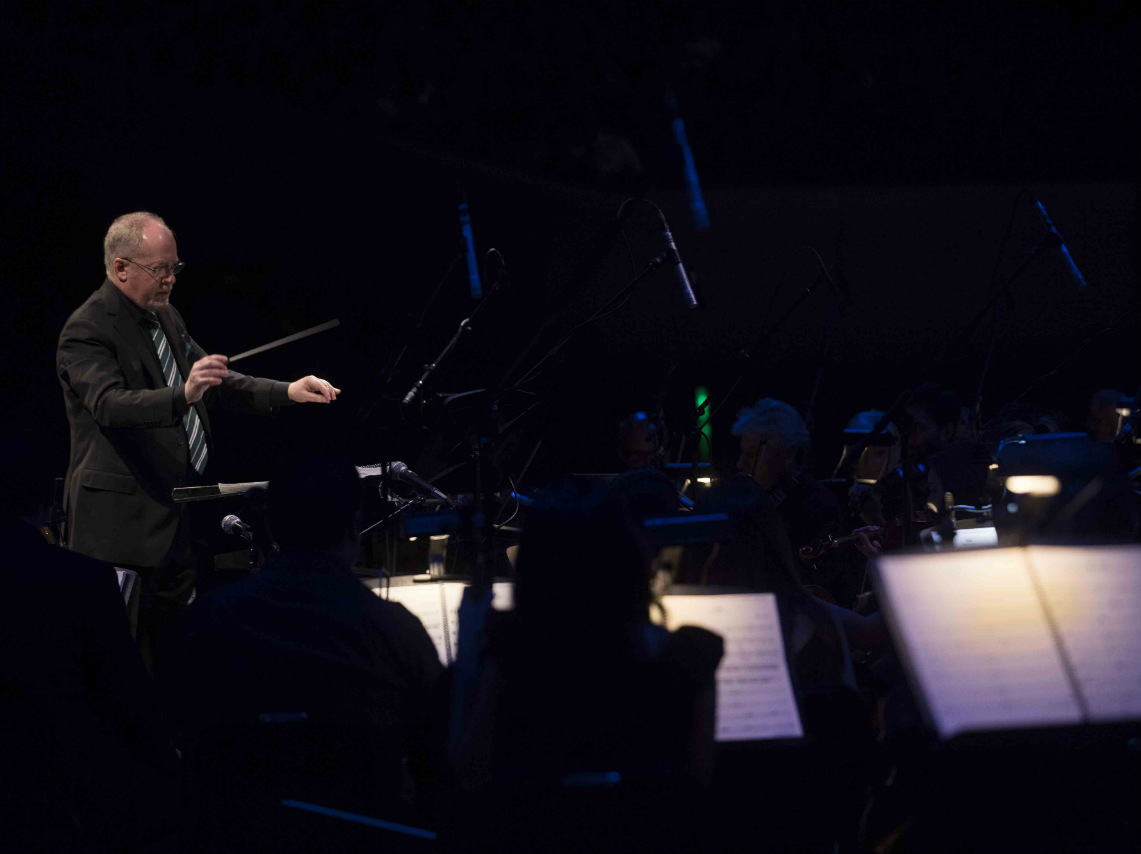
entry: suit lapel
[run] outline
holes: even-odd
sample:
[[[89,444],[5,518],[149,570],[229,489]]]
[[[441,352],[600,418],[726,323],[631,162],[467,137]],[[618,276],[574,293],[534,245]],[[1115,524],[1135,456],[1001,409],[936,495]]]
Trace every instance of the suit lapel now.
[[[108,314],[112,317],[117,333],[137,357],[151,379],[154,388],[164,388],[166,384],[153,339],[132,317],[128,312],[121,310],[117,294],[113,290],[104,294],[104,304]],[[105,289],[115,289],[114,285],[107,281],[104,286]]]

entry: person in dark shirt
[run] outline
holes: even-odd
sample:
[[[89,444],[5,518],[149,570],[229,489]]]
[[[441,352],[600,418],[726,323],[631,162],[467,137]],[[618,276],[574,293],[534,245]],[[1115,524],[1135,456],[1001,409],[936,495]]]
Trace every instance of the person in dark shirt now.
[[[550,495],[529,514],[519,552],[513,612],[490,611],[490,600],[466,596],[460,612],[460,640],[449,748],[468,809],[477,804],[483,827],[464,821],[465,845],[483,850],[525,850],[540,843],[547,850],[628,850],[633,843],[648,849],[689,809],[671,810],[679,800],[694,809],[696,793],[711,774],[715,704],[714,675],[722,654],[722,638],[701,628],[682,627],[672,632],[651,622],[650,557],[637,526],[616,494],[596,505],[571,504],[567,495]],[[671,850],[687,847],[685,838],[670,837]],[[641,809],[651,805],[652,821]]]
[[[180,763],[131,632],[115,572],[109,564],[51,545],[30,521],[36,510],[39,459],[26,432],[15,430],[4,434],[0,466],[0,690],[0,851],[168,851],[177,840]]]
[[[732,431],[733,435],[740,437],[740,454],[737,464],[738,471],[749,474],[766,493],[784,521],[790,541],[795,547],[813,542],[834,529],[841,519],[839,506],[832,494],[814,479],[803,464],[810,442],[808,429],[800,415],[789,404],[770,398],[762,398],[754,406],[741,409]]]
[[[256,765],[265,773],[250,782],[255,793],[313,801],[322,805],[390,819],[424,820],[419,807],[434,785],[442,751],[445,701],[436,694],[442,689],[443,668],[433,644],[419,620],[398,603],[385,601],[363,586],[351,569],[357,549],[359,478],[352,465],[340,458],[322,453],[292,466],[271,481],[269,492],[270,527],[282,553],[258,575],[209,593],[191,605],[183,628],[171,694],[184,726],[189,773],[212,803],[218,801],[216,785],[233,772],[233,750],[247,757],[238,774]],[[409,787],[420,784],[420,804],[410,802]]]
[[[701,500],[702,512],[726,512],[732,517],[737,534],[731,541],[718,545],[705,559],[694,580],[701,583],[752,587],[758,589],[796,588],[812,579],[803,574],[808,567],[795,560],[797,547],[815,542],[826,533],[834,533],[840,517],[838,502],[802,465],[809,443],[809,433],[801,416],[788,404],[768,397],[740,411],[732,432],[741,439],[735,474],[720,479]]]
[[[985,503],[984,495],[990,458],[985,448],[976,440],[963,415],[964,410],[955,392],[931,383],[923,383],[913,389],[906,408],[911,421],[909,439],[913,463],[924,462],[928,468],[928,486],[926,496],[917,496],[917,504],[929,503],[937,514],[944,508],[944,495],[950,492],[955,503],[977,505]]]

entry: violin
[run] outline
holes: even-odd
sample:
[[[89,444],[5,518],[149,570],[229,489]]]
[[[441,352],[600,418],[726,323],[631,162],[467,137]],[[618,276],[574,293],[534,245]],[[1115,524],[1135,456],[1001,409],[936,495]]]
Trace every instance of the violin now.
[[[819,558],[827,552],[847,544],[854,543],[858,538],[858,533],[839,537],[827,535],[819,539],[812,544],[801,546],[798,550],[798,556],[803,560],[813,560]],[[887,530],[887,526],[881,526],[870,532],[864,531],[870,538],[875,537],[882,538]]]
[[[798,548],[798,556],[804,560],[814,560],[831,550],[858,540],[858,533],[839,537],[826,535],[813,543]],[[897,549],[903,545],[903,516],[898,516],[868,533],[869,538],[879,537],[885,549]],[[930,505],[912,512],[911,517],[913,525],[922,528],[935,524],[937,517],[934,507]]]

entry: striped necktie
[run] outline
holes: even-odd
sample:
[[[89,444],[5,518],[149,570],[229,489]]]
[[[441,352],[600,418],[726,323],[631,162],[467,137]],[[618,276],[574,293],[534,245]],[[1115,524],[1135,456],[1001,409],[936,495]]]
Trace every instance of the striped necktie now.
[[[204,471],[208,456],[205,434],[199,417],[193,405],[190,405],[184,416],[183,421],[189,443],[191,461],[196,472],[200,474]],[[158,355],[166,382],[169,387],[176,387],[181,381],[175,359],[161,326],[155,321],[150,321],[151,333]]]

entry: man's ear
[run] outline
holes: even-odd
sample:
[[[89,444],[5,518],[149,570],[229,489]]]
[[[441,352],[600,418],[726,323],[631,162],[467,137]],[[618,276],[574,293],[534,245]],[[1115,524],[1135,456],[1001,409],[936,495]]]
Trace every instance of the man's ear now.
[[[114,279],[121,282],[125,282],[127,275],[127,270],[128,262],[121,258],[116,258],[113,260],[112,273]]]

